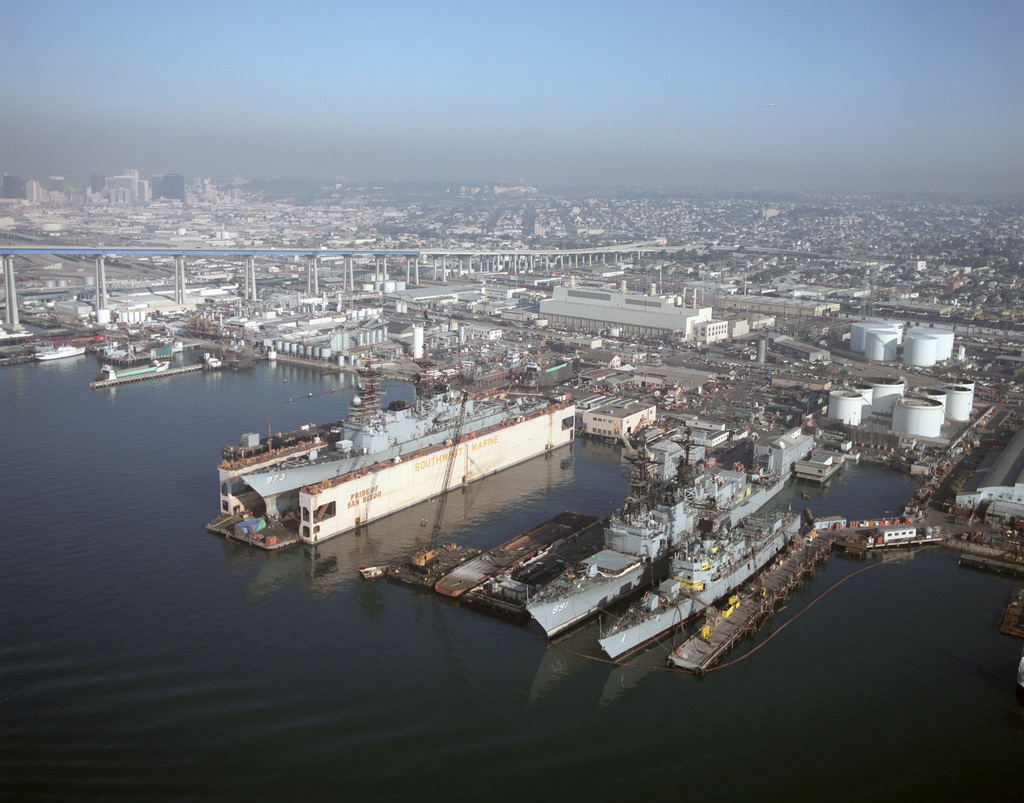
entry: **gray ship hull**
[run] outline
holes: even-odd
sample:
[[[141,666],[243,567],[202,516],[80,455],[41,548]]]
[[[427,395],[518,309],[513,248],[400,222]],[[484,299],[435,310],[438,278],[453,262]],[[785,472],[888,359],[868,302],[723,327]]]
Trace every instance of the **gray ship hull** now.
[[[546,590],[543,596],[528,603],[527,609],[531,616],[550,638],[596,613],[600,609],[624,597],[650,580],[651,563],[639,557],[605,549],[586,560],[592,565],[603,565],[609,573],[570,579],[563,578],[559,580],[563,585]]]
[[[599,639],[600,646],[609,657],[616,659],[633,653],[663,635],[681,626],[690,618],[721,600],[768,565],[772,560],[798,532],[799,520],[794,520],[773,533],[748,553],[746,560],[741,562],[733,571],[707,583],[705,589],[698,593],[686,594],[682,591],[677,599],[648,612],[632,610],[608,636]]]

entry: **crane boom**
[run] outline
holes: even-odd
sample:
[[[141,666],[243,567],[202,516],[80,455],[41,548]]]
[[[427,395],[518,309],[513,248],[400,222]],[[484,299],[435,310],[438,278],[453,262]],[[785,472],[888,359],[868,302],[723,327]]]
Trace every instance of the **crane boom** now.
[[[435,514],[434,522],[428,542],[425,547],[414,555],[412,562],[415,566],[422,567],[433,558],[441,530],[448,493],[454,470],[456,458],[466,414],[466,407],[469,394],[464,391],[455,425],[452,432],[451,445],[448,451],[443,480]]]

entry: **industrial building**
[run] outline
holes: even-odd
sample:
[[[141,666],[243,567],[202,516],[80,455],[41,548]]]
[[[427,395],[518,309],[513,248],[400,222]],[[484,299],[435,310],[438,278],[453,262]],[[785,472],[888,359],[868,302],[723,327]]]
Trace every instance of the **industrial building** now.
[[[639,427],[655,422],[657,415],[657,406],[628,400],[617,400],[600,407],[584,411],[581,418],[583,432],[594,436],[618,439],[624,434],[635,432]]]
[[[682,297],[671,297],[568,287],[554,287],[552,298],[540,301],[540,314],[548,320],[551,326],[568,328],[578,331],[593,331],[605,329],[618,329],[622,335],[647,336],[675,336],[684,341],[694,342],[696,324],[712,321],[712,308],[689,308],[682,306]]]
[[[978,467],[961,492],[957,494],[956,501],[959,506],[969,507],[982,513],[988,521],[1006,522],[1011,519],[1024,520],[1024,428],[1017,431],[1005,449],[998,452],[991,452]]]

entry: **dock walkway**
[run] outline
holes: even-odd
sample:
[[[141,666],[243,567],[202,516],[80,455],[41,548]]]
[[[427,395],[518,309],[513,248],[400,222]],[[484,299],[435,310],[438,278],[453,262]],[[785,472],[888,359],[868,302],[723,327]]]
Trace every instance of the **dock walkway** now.
[[[1005,635],[1024,638],[1024,585],[1017,584],[1014,589],[1011,600],[1002,617],[1000,624],[1000,632]]]
[[[163,371],[112,379],[113,380],[99,380],[91,382],[89,386],[92,389],[100,389],[138,382],[175,376],[204,370],[202,364],[191,364],[193,365],[184,366]]]

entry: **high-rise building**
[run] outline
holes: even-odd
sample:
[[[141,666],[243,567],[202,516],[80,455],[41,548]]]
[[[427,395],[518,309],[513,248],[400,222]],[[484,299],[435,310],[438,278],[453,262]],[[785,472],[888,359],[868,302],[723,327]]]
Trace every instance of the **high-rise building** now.
[[[94,194],[101,194],[105,186],[105,176],[100,174],[94,174],[91,176],[90,187],[90,191]]]
[[[155,174],[151,176],[151,194],[153,199],[158,199],[162,198],[185,201],[185,193],[184,178],[179,174]]]
[[[17,176],[7,174],[3,174],[0,178],[0,198],[7,199],[25,199],[25,181]]]

